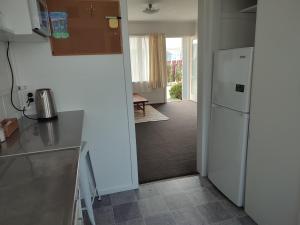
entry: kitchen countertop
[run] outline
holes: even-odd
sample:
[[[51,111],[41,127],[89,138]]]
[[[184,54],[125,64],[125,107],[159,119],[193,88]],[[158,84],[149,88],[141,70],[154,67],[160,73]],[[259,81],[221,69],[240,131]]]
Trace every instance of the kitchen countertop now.
[[[18,156],[4,157],[0,158],[0,224],[7,225],[73,225],[73,213],[75,200],[74,198],[77,179],[77,175],[79,152],[79,148],[59,151],[47,152],[40,154],[33,154]]]
[[[4,143],[0,144],[0,225],[73,225],[75,201],[78,173],[78,163],[80,151],[84,111],[58,112],[58,119],[45,122],[40,122],[23,118],[19,120],[19,129],[9,138]]]
[[[0,158],[9,156],[29,154],[50,151],[73,148],[79,148],[81,145],[81,139],[83,123],[83,119],[84,111],[80,110],[81,111],[74,111],[62,112],[58,113],[58,118],[56,119],[45,122],[38,122],[34,120],[30,120],[25,118],[19,119],[19,130],[17,131],[9,138],[4,143],[0,144]]]

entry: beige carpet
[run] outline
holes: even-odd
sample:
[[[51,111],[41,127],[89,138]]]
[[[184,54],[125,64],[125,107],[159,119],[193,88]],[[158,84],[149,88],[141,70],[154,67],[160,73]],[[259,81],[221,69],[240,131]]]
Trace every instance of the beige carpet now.
[[[150,122],[158,121],[169,120],[169,118],[161,113],[157,110],[151,106],[150,105],[146,105],[145,112],[146,110],[145,117],[142,110],[135,110],[135,123],[139,123]]]

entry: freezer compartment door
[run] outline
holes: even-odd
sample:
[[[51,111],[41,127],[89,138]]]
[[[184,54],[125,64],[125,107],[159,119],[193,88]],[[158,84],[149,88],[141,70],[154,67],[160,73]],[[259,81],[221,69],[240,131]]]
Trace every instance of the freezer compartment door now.
[[[249,48],[243,48],[227,50],[222,50],[215,53],[214,60],[213,90],[213,104],[224,106],[235,110],[248,113],[249,111],[250,99],[251,79],[252,71],[253,51],[253,47]]]
[[[223,193],[234,203],[238,206],[243,206],[244,202],[244,189],[245,177],[246,155],[248,132],[249,115],[225,108],[213,105],[212,108],[212,114],[210,127],[208,161],[208,177],[216,186]]]

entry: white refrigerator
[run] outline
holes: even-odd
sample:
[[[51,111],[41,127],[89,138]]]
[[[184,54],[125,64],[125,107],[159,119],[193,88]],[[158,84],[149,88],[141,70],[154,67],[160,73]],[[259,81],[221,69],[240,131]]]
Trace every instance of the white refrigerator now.
[[[208,160],[208,177],[220,191],[238,206],[244,206],[245,174],[248,133],[249,115],[250,99],[253,53],[253,47],[249,48],[244,48],[225,50],[221,50],[215,53],[214,60],[213,88],[212,95],[211,119],[209,133]]]

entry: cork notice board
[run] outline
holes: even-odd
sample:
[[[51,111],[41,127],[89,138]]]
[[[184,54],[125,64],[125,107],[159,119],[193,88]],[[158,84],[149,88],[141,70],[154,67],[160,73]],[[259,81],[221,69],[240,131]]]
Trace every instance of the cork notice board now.
[[[52,54],[56,56],[63,55],[82,55],[105,54],[118,54],[122,53],[121,27],[120,14],[120,4],[118,0],[95,0],[91,1],[87,0],[47,0],[47,3],[49,12],[66,12],[68,16],[67,22],[69,37],[65,39],[57,39],[52,37],[51,40]],[[109,25],[109,19],[106,17],[119,17],[118,22],[118,27],[112,28]]]

